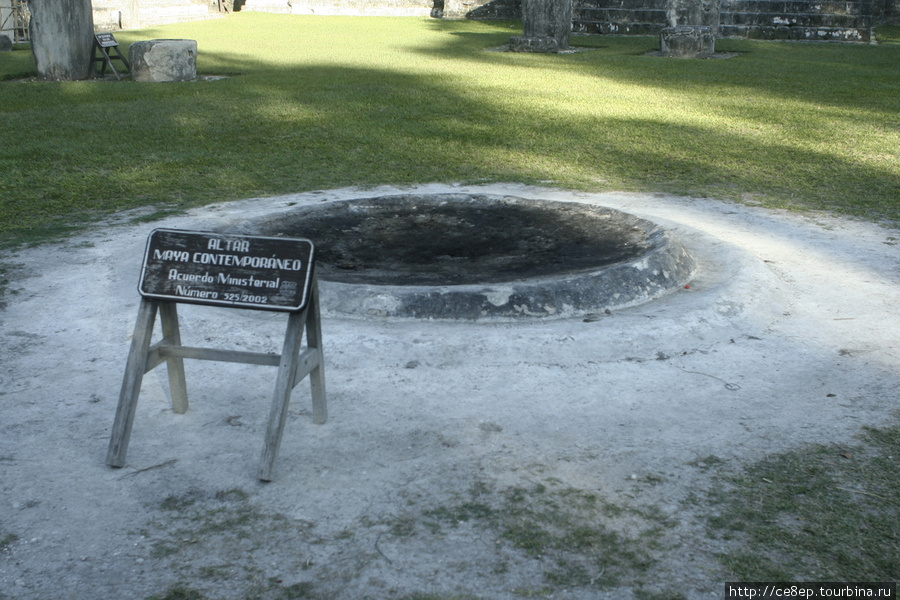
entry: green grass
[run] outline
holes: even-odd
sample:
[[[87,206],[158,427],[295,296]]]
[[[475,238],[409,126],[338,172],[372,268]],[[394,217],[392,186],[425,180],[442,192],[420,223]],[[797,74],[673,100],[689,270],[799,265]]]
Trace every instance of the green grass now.
[[[878,44],[900,44],[900,25],[885,25],[878,28],[876,38]]]
[[[636,501],[633,489],[613,502],[603,492],[575,488],[556,478],[506,488],[479,481],[438,503],[409,501],[402,511],[376,517],[363,513],[356,528],[330,533],[317,530],[316,524],[291,519],[258,507],[250,494],[239,489],[211,492],[195,489],[163,499],[153,523],[141,534],[153,542],[151,556],[159,568],[177,575],[180,583],[147,600],[204,600],[226,585],[244,600],[303,598],[321,600],[334,597],[331,583],[373,576],[369,568],[399,569],[389,558],[445,539],[471,536],[494,549],[466,566],[454,566],[468,577],[504,577],[524,559],[542,578],[508,590],[519,598],[552,597],[563,591],[629,589],[640,600],[684,599],[684,595],[667,587],[673,568],[669,561],[686,550],[720,560],[721,570],[710,568],[697,576],[717,581],[898,581],[900,572],[900,427],[864,428],[857,441],[849,445],[824,444],[801,447],[735,468],[719,457],[708,456],[691,464],[710,469],[711,481],[687,497],[686,529],[655,505]],[[487,595],[440,591],[408,593],[395,589],[381,597],[402,600],[479,600]],[[270,547],[291,548],[278,562],[280,571],[303,576],[304,581],[288,584],[267,574],[271,567]],[[681,536],[689,529],[695,537],[686,544]]]
[[[716,512],[708,519],[714,534],[737,543],[735,549],[720,556],[724,566],[739,581],[898,581],[900,575],[900,428],[865,429],[859,444],[845,448],[828,445],[818,445],[771,457],[750,467],[728,481],[729,486],[711,494],[711,505]]]
[[[353,185],[494,181],[545,183],[574,189],[661,192],[752,200],[769,206],[833,210],[876,218],[900,219],[900,46],[896,27],[883,29],[882,44],[815,44],[720,40],[716,48],[740,54],[729,60],[671,60],[646,55],[659,47],[654,37],[574,37],[590,50],[562,56],[491,52],[521,30],[518,23],[457,22],[420,19],[323,17],[235,13],[223,19],[116,33],[124,54],[132,41],[156,38],[196,38],[200,74],[229,76],[223,80],[164,84],[106,81],[53,83],[30,80],[0,83],[0,243],[45,238],[117,210],[150,205],[167,212],[217,201]],[[20,78],[33,72],[27,47],[0,55],[0,80]]]
[[[18,540],[19,536],[13,533],[8,533],[0,535],[0,551],[4,550]]]
[[[275,547],[291,547],[294,551],[285,553],[279,566],[288,572],[299,573],[307,570],[312,563],[309,558],[298,557],[297,552],[308,543],[304,538],[308,528],[294,525],[286,516],[261,509],[252,502],[250,494],[241,489],[231,489],[212,492],[192,488],[183,493],[166,497],[158,504],[160,521],[154,521],[141,534],[152,539],[150,557],[158,563],[171,564],[167,568],[178,575],[180,581],[166,589],[164,593],[151,596],[145,600],[216,600],[217,596],[206,588],[216,589],[224,585],[239,592],[241,600],[277,600],[322,599],[311,582],[284,583],[280,578],[265,575],[264,571],[273,565],[265,559],[257,560],[257,553],[269,544]]]
[[[148,598],[147,600],[206,600],[206,596],[198,591],[193,589],[188,586],[182,584],[178,584],[169,588],[163,596],[155,595]]]
[[[437,535],[445,528],[453,528],[471,522],[498,532],[498,540],[540,561],[543,566],[544,587],[537,591],[550,594],[556,589],[593,588],[607,589],[621,585],[631,585],[642,591],[647,572],[655,565],[662,533],[673,525],[654,508],[623,507],[609,502],[595,493],[557,485],[553,480],[548,485],[540,484],[529,487],[515,487],[496,492],[483,485],[474,487],[455,504],[438,506],[425,512],[425,526]],[[626,513],[642,524],[638,535],[623,535],[613,524]],[[518,590],[524,595],[535,594],[535,589]]]

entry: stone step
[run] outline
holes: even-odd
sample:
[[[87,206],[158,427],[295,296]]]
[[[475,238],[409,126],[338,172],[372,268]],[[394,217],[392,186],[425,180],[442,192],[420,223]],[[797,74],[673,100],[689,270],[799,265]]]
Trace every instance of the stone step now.
[[[840,28],[818,27],[764,26],[742,26],[722,25],[720,29],[720,36],[725,37],[775,40],[812,41],[870,42],[872,39],[871,28]]]
[[[827,28],[857,28],[870,26],[871,18],[836,14],[820,14],[816,15],[783,13],[731,13],[723,11],[720,15],[720,21],[721,25],[769,27],[785,26],[792,27]]]

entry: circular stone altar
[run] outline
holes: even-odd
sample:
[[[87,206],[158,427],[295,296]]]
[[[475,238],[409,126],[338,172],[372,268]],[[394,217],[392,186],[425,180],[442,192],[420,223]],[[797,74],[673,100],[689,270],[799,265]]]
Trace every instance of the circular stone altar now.
[[[673,235],[653,222],[620,211],[592,205],[480,194],[405,194],[303,206],[242,224],[228,232],[258,235],[308,238],[314,241],[323,312],[366,317],[401,317],[458,319],[568,317],[639,304],[685,284],[696,267],[693,259]]]

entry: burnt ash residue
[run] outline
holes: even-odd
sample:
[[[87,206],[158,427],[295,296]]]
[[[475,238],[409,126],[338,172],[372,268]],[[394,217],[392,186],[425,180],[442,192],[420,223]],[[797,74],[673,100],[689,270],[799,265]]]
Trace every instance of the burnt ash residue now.
[[[636,219],[619,212],[580,204],[525,200],[516,198],[459,194],[409,195],[340,202],[298,209],[260,225],[259,234],[308,238],[316,244],[317,268],[321,278],[336,282],[390,285],[455,285],[490,282],[499,283],[529,278],[578,272],[636,258],[650,247],[649,235]]]

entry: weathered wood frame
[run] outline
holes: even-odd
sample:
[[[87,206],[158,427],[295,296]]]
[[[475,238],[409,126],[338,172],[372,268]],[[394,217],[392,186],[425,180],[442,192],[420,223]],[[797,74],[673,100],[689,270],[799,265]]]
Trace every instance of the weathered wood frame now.
[[[263,481],[271,481],[286,422],[291,393],[294,387],[306,377],[310,377],[314,424],[324,424],[327,418],[324,366],[317,280],[313,274],[308,301],[304,309],[290,313],[281,355],[209,348],[182,346],[176,302],[142,298],[126,367],[107,455],[107,464],[114,467],[124,467],[143,376],[161,364],[166,363],[174,413],[182,414],[188,410],[188,403],[184,364],[184,358],[274,366],[279,367],[270,411],[266,436],[257,478]],[[155,344],[151,344],[157,312],[160,317],[163,338]],[[306,329],[306,349],[302,348],[302,335]]]

